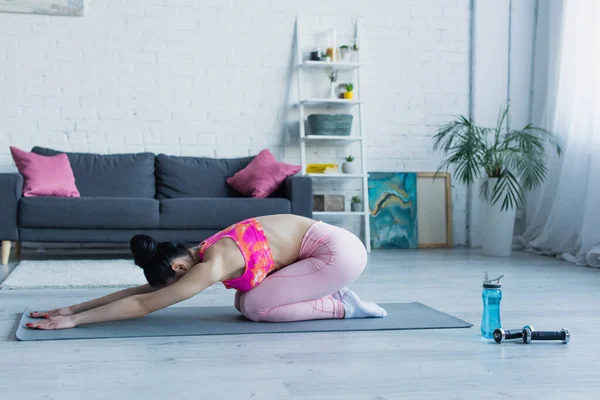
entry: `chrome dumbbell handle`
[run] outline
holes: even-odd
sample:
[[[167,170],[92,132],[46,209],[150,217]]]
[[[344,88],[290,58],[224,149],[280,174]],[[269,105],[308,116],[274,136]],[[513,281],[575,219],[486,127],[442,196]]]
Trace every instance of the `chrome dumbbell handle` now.
[[[547,341],[552,340],[559,340],[565,344],[569,343],[570,339],[570,335],[568,330],[562,329],[559,331],[535,331],[531,326],[525,326],[522,331],[523,343],[529,343],[533,340]]]
[[[500,343],[505,340],[515,339],[522,338],[523,336],[523,331],[521,330],[506,330],[499,328],[494,330],[493,335],[494,340],[496,343]]]

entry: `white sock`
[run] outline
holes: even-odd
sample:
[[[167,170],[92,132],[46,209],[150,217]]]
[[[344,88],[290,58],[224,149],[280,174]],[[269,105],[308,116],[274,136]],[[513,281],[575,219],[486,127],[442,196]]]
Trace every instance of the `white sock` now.
[[[387,311],[374,303],[363,301],[352,291],[346,288],[342,288],[331,295],[335,298],[339,300],[343,303],[345,314],[344,318],[379,318],[387,316]]]
[[[349,289],[345,287],[333,293],[332,296],[336,299],[341,300],[341,299],[349,290]]]

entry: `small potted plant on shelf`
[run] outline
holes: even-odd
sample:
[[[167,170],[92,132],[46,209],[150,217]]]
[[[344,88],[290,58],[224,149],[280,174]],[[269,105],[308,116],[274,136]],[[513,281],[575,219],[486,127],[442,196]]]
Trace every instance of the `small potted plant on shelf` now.
[[[362,211],[361,208],[361,200],[359,196],[353,196],[351,200],[351,211],[354,212],[358,212]]]
[[[475,125],[471,119],[460,115],[454,120],[439,128],[433,137],[434,149],[440,150],[445,157],[439,170],[451,167],[455,168],[455,177],[461,184],[474,184],[481,181],[480,195],[484,202],[481,219],[482,223],[482,253],[491,256],[509,256],[511,252],[516,209],[524,203],[525,192],[533,190],[542,184],[548,174],[546,145],[560,156],[562,152],[562,147],[557,136],[546,130],[529,124],[520,129],[511,129],[506,126],[507,108],[500,115],[496,126],[488,128]]]
[[[354,162],[355,158],[351,155],[348,155],[350,156],[345,157],[345,161],[342,165],[342,169],[343,173],[348,174],[360,174],[360,167],[358,163]]]
[[[353,99],[353,84],[351,83],[349,83],[345,85],[345,92],[343,93],[344,99]]]
[[[341,60],[343,61],[347,61],[347,59],[350,53],[350,46],[346,45],[342,45],[341,47],[340,45],[340,52]]]

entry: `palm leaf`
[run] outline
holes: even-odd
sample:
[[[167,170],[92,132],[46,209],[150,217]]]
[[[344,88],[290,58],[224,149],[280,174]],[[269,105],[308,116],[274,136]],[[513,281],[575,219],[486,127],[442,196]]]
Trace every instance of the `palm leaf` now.
[[[485,179],[479,189],[479,195],[486,200],[488,200],[489,196],[489,180]]]
[[[547,130],[542,128],[532,126],[531,124],[527,124],[522,130],[523,132],[527,132],[537,136],[543,140],[541,141],[548,141],[548,143],[554,147],[556,151],[558,156],[561,156],[563,152],[562,142],[558,136]]]
[[[446,156],[436,174],[443,169],[447,169],[451,166],[455,166],[455,175],[461,183],[467,184],[472,183],[477,176],[481,174],[481,156],[483,144],[480,130],[472,124],[472,121],[463,116],[459,116],[456,121],[441,127],[435,134],[433,138],[434,144],[434,149],[441,149]]]
[[[547,169],[546,165],[547,157],[544,146],[544,139],[539,136],[532,129],[525,127],[528,129],[517,131],[511,131],[506,135],[504,143],[507,154],[507,166],[516,173],[521,179],[524,189],[529,191],[539,186],[545,180],[547,173]]]
[[[435,175],[444,169],[454,168],[456,180],[464,184],[471,184],[478,178],[483,176],[499,178],[494,187],[490,189],[487,181],[480,187],[479,194],[494,204],[501,200],[503,210],[521,205],[524,200],[524,192],[538,187],[546,178],[548,172],[545,144],[550,143],[556,150],[559,156],[562,154],[562,148],[557,137],[547,130],[529,125],[519,130],[510,130],[507,125],[508,107],[500,112],[495,128],[478,127],[470,118],[456,115],[454,121],[440,127],[433,136],[433,148],[440,151],[445,155]]]
[[[448,152],[453,146],[454,140],[459,139],[466,140],[468,135],[472,130],[473,126],[472,121],[463,116],[458,116],[456,120],[441,127],[434,135],[434,150],[441,148],[444,152]]]
[[[508,114],[508,106],[501,111],[496,126],[494,130],[495,135],[494,142],[494,148],[496,148],[499,144],[503,126]]]
[[[509,208],[514,208],[520,206],[524,200],[524,194],[517,178],[507,169],[502,172],[502,173],[493,189],[491,197],[491,204],[494,205],[502,198],[503,198],[501,210],[503,211]]]

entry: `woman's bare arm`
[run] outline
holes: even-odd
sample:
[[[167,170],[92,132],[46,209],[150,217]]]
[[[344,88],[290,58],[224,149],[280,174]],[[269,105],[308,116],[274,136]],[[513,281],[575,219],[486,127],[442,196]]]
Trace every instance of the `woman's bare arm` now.
[[[69,316],[56,316],[33,323],[27,323],[26,327],[33,329],[66,329],[75,327],[79,325],[138,318],[153,312],[185,300],[191,297],[224,278],[221,263],[212,263],[202,263],[197,265],[173,284],[156,291],[144,294],[138,294],[120,299],[108,304]]]
[[[125,289],[90,301],[74,305],[70,307],[74,314],[80,313],[86,311],[103,306],[122,299],[136,295],[145,294],[150,293],[156,291],[148,284],[139,286]]]
[[[156,311],[188,299],[206,288],[219,281],[222,278],[216,273],[219,269],[209,264],[199,264],[192,269],[175,283],[156,291],[150,293],[131,296],[114,302],[107,305],[77,314],[72,317],[74,326],[118,320],[139,318]]]
[[[63,316],[68,316],[83,312],[106,305],[121,299],[136,295],[151,293],[155,290],[149,284],[139,286],[125,289],[108,295],[85,302],[66,307],[47,311],[37,312],[33,312],[29,315],[34,318],[45,318],[62,315]]]

